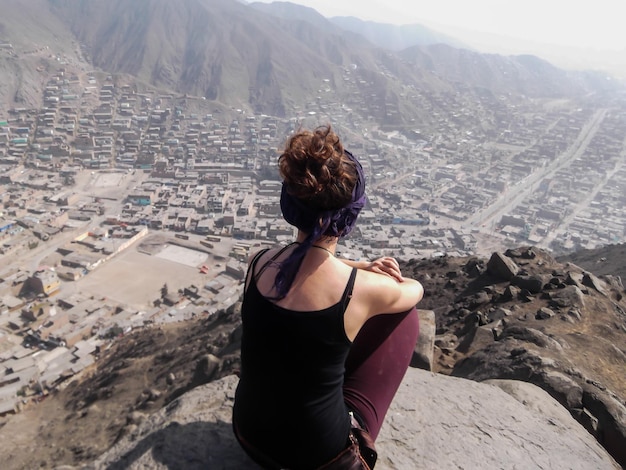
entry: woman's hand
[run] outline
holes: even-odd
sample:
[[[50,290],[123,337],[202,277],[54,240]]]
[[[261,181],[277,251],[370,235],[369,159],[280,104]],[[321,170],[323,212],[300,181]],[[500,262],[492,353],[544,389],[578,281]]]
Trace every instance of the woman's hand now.
[[[381,257],[369,263],[364,269],[375,273],[382,274],[389,276],[393,278],[399,282],[403,282],[403,278],[400,270],[399,265],[395,258],[391,257]]]

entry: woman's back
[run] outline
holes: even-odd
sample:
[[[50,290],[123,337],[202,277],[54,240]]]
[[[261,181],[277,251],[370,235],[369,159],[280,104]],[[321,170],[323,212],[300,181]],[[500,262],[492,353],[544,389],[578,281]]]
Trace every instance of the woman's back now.
[[[302,261],[289,291],[283,298],[271,300],[275,305],[297,311],[311,311],[323,309],[336,303],[340,298],[351,274],[352,269],[337,259],[324,249],[313,245]],[[255,270],[258,288],[264,297],[271,299],[277,295],[274,289],[276,273],[280,262],[289,256],[292,247],[290,246],[271,262],[272,257],[276,256],[280,250],[270,250],[261,256]]]
[[[323,274],[333,274],[329,269],[320,267],[324,262],[320,260],[312,260],[311,266],[318,266],[315,276],[293,285],[288,298],[295,298],[291,302],[297,309],[275,304],[260,293],[255,277],[249,280],[242,310],[243,329],[241,378],[235,401],[235,417],[240,432],[253,446],[269,450],[270,454],[283,455],[282,464],[299,468],[311,464],[322,464],[345,447],[350,427],[342,390],[346,358],[351,344],[346,336],[343,321],[343,313],[348,302],[356,271],[348,269],[348,276],[337,299],[331,304],[318,307],[311,288],[330,284],[323,282]],[[259,285],[266,284],[272,276],[273,268],[260,269],[256,262],[251,266],[259,276]],[[299,292],[306,292],[303,302],[298,302]],[[268,257],[262,256],[261,261],[268,262]]]

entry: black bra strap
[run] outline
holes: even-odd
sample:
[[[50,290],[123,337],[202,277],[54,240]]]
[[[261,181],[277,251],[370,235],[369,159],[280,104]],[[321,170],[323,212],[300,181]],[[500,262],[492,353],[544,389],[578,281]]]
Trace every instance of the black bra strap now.
[[[271,259],[264,263],[258,273],[254,274],[253,273],[255,280],[258,280],[259,276],[264,272],[266,268],[270,265],[282,254],[290,247],[295,244],[296,244],[296,241],[285,246],[278,251]]]
[[[256,253],[252,260],[251,261],[246,274],[245,285],[245,289],[246,291],[249,284],[249,282],[251,273],[253,273],[256,265],[261,256],[269,250],[268,248],[265,248]]]
[[[353,268],[349,279],[341,299],[341,303],[342,304],[344,312],[347,307],[352,296],[352,293],[357,272],[357,268]]]

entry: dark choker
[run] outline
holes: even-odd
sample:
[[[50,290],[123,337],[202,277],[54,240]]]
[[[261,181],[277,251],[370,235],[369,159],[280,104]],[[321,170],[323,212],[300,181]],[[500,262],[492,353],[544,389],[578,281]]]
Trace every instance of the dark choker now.
[[[330,250],[322,246],[312,244],[310,247],[317,248],[323,250],[327,252],[332,256],[335,257],[335,253],[334,253]],[[291,244],[295,244],[299,245],[302,243],[298,242],[294,242]]]
[[[311,247],[316,248],[323,250],[327,252],[332,256],[334,257],[336,255],[332,251],[324,247],[316,245],[311,245]]]

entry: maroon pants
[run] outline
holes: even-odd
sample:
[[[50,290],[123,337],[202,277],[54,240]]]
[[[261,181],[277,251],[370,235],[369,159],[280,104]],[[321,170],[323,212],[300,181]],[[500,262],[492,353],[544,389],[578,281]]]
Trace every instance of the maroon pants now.
[[[355,339],[346,361],[346,369],[344,381],[344,398],[348,408],[356,413],[373,439],[377,438],[389,407],[410,363],[419,332],[419,320],[416,308],[414,308],[409,311],[397,314],[382,314],[369,319],[361,329]]]

